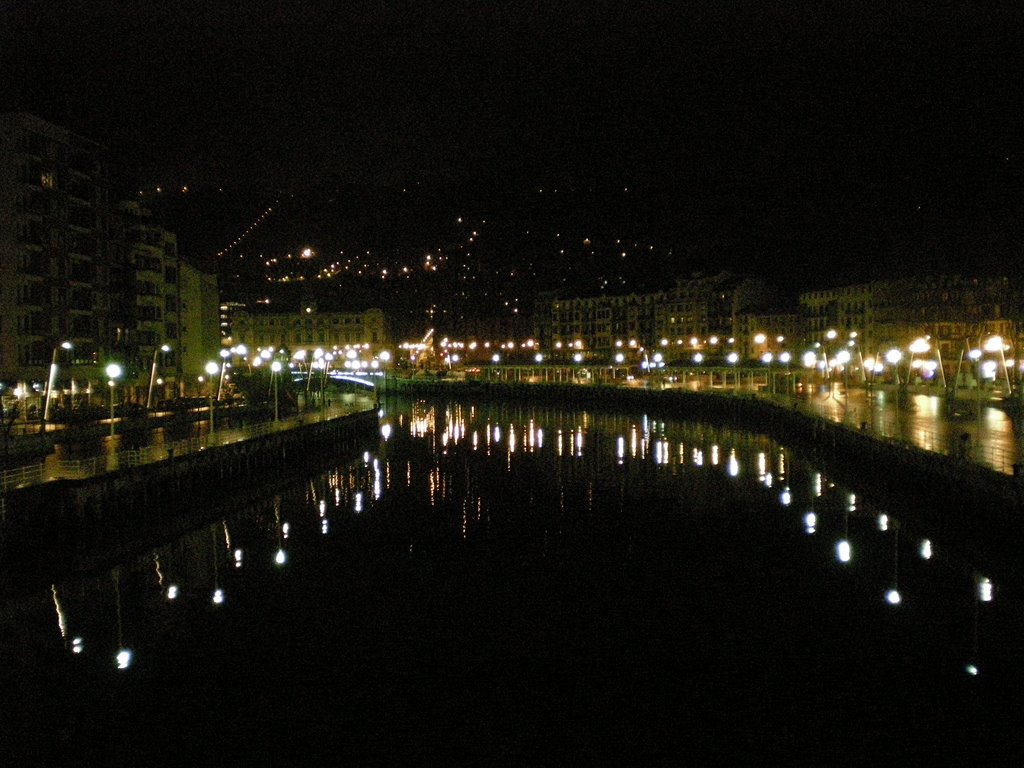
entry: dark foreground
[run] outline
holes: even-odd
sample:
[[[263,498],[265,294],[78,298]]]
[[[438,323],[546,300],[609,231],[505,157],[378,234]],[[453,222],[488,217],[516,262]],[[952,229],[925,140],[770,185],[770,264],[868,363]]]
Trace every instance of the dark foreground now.
[[[575,521],[558,534],[535,539],[495,527],[489,536],[410,549],[407,529],[368,516],[339,528],[330,545],[307,546],[260,588],[233,589],[225,606],[191,605],[192,617],[136,648],[137,664],[123,672],[70,656],[46,672],[9,668],[0,674],[6,765],[227,765],[254,766],[424,763],[533,765],[642,764],[858,764],[870,759],[888,763],[958,765],[1021,764],[1012,736],[1018,711],[1004,711],[994,681],[968,677],[946,651],[907,642],[891,607],[848,582],[808,548],[800,558],[776,540],[792,535],[757,520],[754,512],[723,501],[718,508],[687,516],[651,505],[634,520]],[[880,637],[893,652],[876,654]],[[721,553],[710,568],[706,552]],[[750,612],[763,617],[751,629]],[[762,577],[774,573],[770,592]]]

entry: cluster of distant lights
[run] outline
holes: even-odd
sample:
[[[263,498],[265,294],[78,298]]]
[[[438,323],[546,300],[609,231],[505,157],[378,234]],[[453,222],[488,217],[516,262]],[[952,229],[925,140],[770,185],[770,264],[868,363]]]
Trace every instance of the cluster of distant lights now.
[[[262,223],[273,211],[272,207],[268,206],[247,228],[230,243],[218,252],[216,254],[217,258],[223,256],[239,245],[254,231],[259,227]]]
[[[349,258],[345,262],[335,261],[319,269],[314,276],[316,280],[332,280],[345,273],[352,273],[358,277],[374,276],[386,281],[389,277],[409,278],[418,272],[435,273],[450,259],[440,247],[434,252],[424,253],[417,267],[406,264],[393,265],[371,261],[372,252],[367,249],[361,257]],[[300,273],[266,277],[267,281],[283,283],[304,282],[308,275]],[[466,249],[478,241],[481,231],[479,227],[467,234],[464,246]],[[300,254],[299,259],[306,260],[317,257],[317,253],[312,247],[306,246]],[[264,266],[271,269],[282,262],[276,257],[264,259]],[[253,227],[250,228],[218,256],[222,254],[242,240]],[[285,261],[294,261],[293,254],[286,254]],[[460,216],[455,222],[462,224],[464,219]],[[345,251],[341,250],[338,255],[345,256]],[[486,220],[481,220],[480,225],[486,224]],[[465,256],[472,255],[466,250]]]
[[[688,348],[691,352],[690,360],[697,365],[709,362],[708,352],[716,348],[734,347],[736,340],[733,336],[726,339],[713,335],[704,340],[693,336],[688,339],[678,338],[672,341],[662,336],[651,350],[636,339],[616,340],[611,362],[621,365],[626,363],[629,351],[641,356],[639,366],[644,369],[664,368],[668,361],[668,351],[673,348]],[[931,337],[920,337],[906,346],[909,357],[904,367],[900,367],[905,357],[902,349],[892,347],[883,355],[864,357],[860,365],[865,374],[877,375],[884,372],[888,363],[898,375],[910,370],[918,371],[923,378],[932,378],[939,367],[939,359],[923,357],[935,349]],[[826,372],[853,367],[858,334],[852,331],[847,339],[831,352],[820,341],[799,357],[804,368]],[[997,377],[1000,368],[1007,371],[1016,365],[1016,360],[1004,356],[1010,347],[999,335],[988,337],[979,347],[964,351],[967,358],[977,365],[980,378],[992,380]],[[554,352],[571,355],[575,363],[592,362],[584,341],[578,338],[568,341],[557,340],[553,345]],[[524,342],[505,342],[495,346],[507,352],[537,349],[532,361],[540,364],[547,358],[532,338]],[[788,367],[794,360],[794,354],[786,350],[773,352],[764,350],[753,358],[767,365],[778,363]],[[737,350],[733,349],[722,356],[727,364],[736,365],[745,359]],[[750,340],[761,349],[772,343],[766,333],[757,333]],[[479,346],[490,349],[492,342],[471,342],[466,348],[475,349]],[[1003,360],[980,360],[985,352],[999,354]],[[501,351],[492,354],[491,362],[497,364],[503,360]],[[774,337],[774,345],[779,348],[786,342],[785,336]],[[827,338],[830,342],[836,339],[836,331],[828,331]],[[1024,372],[1024,360],[1020,366]]]

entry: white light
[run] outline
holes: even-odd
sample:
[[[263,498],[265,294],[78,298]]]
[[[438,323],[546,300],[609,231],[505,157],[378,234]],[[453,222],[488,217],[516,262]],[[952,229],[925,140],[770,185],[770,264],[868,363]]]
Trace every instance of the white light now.
[[[933,555],[933,549],[930,540],[926,539],[921,542],[919,553],[922,559],[929,560]]]
[[[390,424],[385,423],[381,427],[381,434],[384,440],[387,441],[391,434],[392,429]]]
[[[816,531],[817,518],[816,513],[812,512],[808,512],[804,517],[805,529],[808,534],[812,534]]]
[[[167,600],[173,600],[177,598],[179,594],[179,588],[176,584],[172,584],[168,586],[166,593]]]
[[[885,514],[879,514],[877,521],[878,529],[881,531],[887,531],[889,527],[889,517]]]
[[[242,549],[235,549],[234,554],[235,564],[236,568],[240,568],[242,565],[243,557],[243,553]]]
[[[731,454],[728,461],[728,466],[727,471],[730,477],[737,477],[740,470],[739,463],[735,455]]]
[[[325,536],[328,532],[329,526],[329,522],[326,518],[321,521],[321,533]]]
[[[132,659],[132,652],[127,649],[120,649],[116,656],[117,669],[126,669],[130,666]]]
[[[283,538],[287,539],[290,531],[290,526],[288,522],[284,522],[282,526],[282,532]]]
[[[840,562],[845,563],[849,562],[852,556],[852,552],[850,543],[844,539],[837,542],[836,551],[837,558]]]
[[[84,649],[84,642],[82,637],[76,636],[72,641],[71,649],[72,653],[77,654],[81,654]]]
[[[894,588],[890,588],[885,594],[885,598],[888,603],[892,605],[896,605],[900,604],[901,600],[901,596],[898,590]]]
[[[276,553],[274,559],[276,564],[283,565],[286,561],[286,555],[283,549],[279,548]]]
[[[972,663],[966,664],[965,670],[968,674],[972,676],[976,676],[979,674],[979,670],[977,666]]]
[[[785,506],[789,506],[791,503],[791,493],[788,487],[783,489],[782,493],[780,495],[780,502]]]
[[[213,604],[218,605],[222,604],[225,600],[223,589],[218,588],[213,591],[212,600]]]
[[[984,577],[978,581],[978,599],[983,602],[989,602],[993,600],[993,584],[988,578]]]
[[[359,513],[363,512],[363,499],[362,492],[357,492],[354,496],[354,512]]]

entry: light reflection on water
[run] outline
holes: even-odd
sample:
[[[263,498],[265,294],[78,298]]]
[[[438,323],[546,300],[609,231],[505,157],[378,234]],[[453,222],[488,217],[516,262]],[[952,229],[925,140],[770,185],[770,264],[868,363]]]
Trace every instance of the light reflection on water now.
[[[410,553],[451,541],[491,541],[503,530],[509,547],[519,540],[559,541],[568,527],[578,526],[580,510],[596,519],[612,510],[626,510],[658,488],[662,499],[679,498],[681,516],[721,495],[723,478],[737,496],[750,500],[767,526],[793,533],[785,546],[810,551],[822,568],[807,579],[853,577],[855,600],[885,603],[896,621],[920,621],[915,605],[956,614],[947,624],[969,628],[962,636],[952,636],[949,655],[968,676],[984,676],[989,668],[986,647],[1004,647],[1005,641],[986,643],[986,629],[995,613],[1020,613],[1021,603],[1001,589],[996,574],[980,574],[935,535],[924,536],[889,511],[876,509],[786,448],[766,438],[733,430],[626,415],[596,414],[554,409],[496,408],[418,403],[385,411],[377,450],[237,515],[214,522],[105,573],[56,583],[34,595],[8,600],[1,624],[5,637],[22,637],[23,643],[6,651],[25,666],[50,663],[53,648],[109,667],[112,675],[128,671],[165,633],[182,643],[210,610],[231,611],[237,594],[256,595],[274,572],[290,578],[289,569],[353,530],[354,518],[387,519]],[[33,616],[31,636],[2,625]],[[716,553],[697,554],[693,568],[708,568]],[[766,571],[762,580],[767,591],[785,589]],[[504,496],[518,484],[531,488],[528,495]],[[533,510],[513,506],[524,497],[533,501]],[[922,625],[919,643],[932,642]]]

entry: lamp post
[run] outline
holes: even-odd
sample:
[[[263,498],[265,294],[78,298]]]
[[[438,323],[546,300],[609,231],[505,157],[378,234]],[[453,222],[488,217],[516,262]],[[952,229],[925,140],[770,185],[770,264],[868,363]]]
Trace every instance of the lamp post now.
[[[219,372],[219,367],[216,362],[210,361],[205,365],[205,370],[208,375],[209,416],[209,435],[211,439],[214,435],[215,431],[214,412],[214,400],[213,377]]]
[[[274,420],[276,423],[279,419],[278,394],[278,377],[282,367],[281,362],[274,360],[271,365],[273,394],[274,394]]]
[[[229,366],[229,361],[228,359],[232,353],[232,351],[227,349],[221,349],[219,354],[222,360],[220,368],[220,373],[216,400],[219,402],[222,398],[223,384],[226,370]]]
[[[158,356],[161,352],[166,353],[170,351],[169,345],[163,343],[159,348],[155,349],[153,354],[147,399],[147,410],[152,409],[152,398],[158,360]]]
[[[730,365],[734,367],[735,375],[735,388],[738,392],[739,388],[739,372],[735,370],[735,366],[737,365],[739,357],[738,353],[734,351],[727,354],[726,360]]]
[[[785,388],[785,394],[789,396],[791,387],[790,386],[791,382],[790,377],[790,368],[791,354],[787,351],[783,351],[779,356],[779,361],[785,365],[785,376],[784,380]]]
[[[768,365],[768,387],[767,387],[769,394],[774,394],[775,390],[775,384],[772,365],[774,358],[772,352],[765,352],[761,358],[761,362]]]
[[[121,366],[115,363],[111,363],[106,367],[105,371],[108,378],[108,383],[110,391],[110,435],[112,438],[115,434],[114,409],[115,387],[115,380],[121,376],[122,372]]]
[[[984,350],[990,352],[997,352],[999,353],[1007,387],[1007,396],[1009,397],[1012,387],[1011,385],[1004,352],[1006,347],[1001,336],[996,335],[991,337],[984,342]]]
[[[325,390],[331,362],[334,360],[334,354],[329,352],[324,354],[322,361],[323,365],[320,396],[320,409],[323,414],[325,408]]]
[[[975,366],[974,376],[976,380],[975,382],[977,405],[977,412],[979,428],[979,439],[980,437],[981,411],[982,405],[981,393],[982,377],[981,365],[980,360],[982,356],[982,350],[977,348],[973,348],[966,353],[970,359],[974,362]]]
[[[72,349],[72,344],[68,341],[64,341],[53,349],[51,362],[45,396],[43,415],[43,422],[49,421],[50,401],[56,381],[58,366],[58,354],[60,349],[68,350]]]

